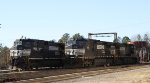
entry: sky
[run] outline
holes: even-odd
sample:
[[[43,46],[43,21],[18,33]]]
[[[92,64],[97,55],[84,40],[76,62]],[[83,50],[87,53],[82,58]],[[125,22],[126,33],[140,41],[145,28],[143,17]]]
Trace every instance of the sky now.
[[[150,0],[0,0],[0,33],[0,43],[1,43],[5,46],[11,47],[12,46],[14,41],[22,36],[29,38],[39,39],[46,40],[50,40],[54,39],[57,40],[61,38],[64,33],[68,33],[71,35],[76,34],[74,33],[79,33],[85,37],[87,37],[88,33],[98,33],[113,32],[117,32],[120,37],[128,36],[131,37],[137,34],[141,34],[148,33],[150,32]]]

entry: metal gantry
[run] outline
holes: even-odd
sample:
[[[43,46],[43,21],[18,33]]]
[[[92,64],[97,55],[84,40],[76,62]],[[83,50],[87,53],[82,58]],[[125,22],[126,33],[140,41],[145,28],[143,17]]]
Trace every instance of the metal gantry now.
[[[117,40],[117,33],[115,32],[111,32],[113,33],[88,33],[88,39],[92,39],[92,35],[96,35],[96,37],[111,37],[109,36],[103,36],[105,34],[113,34],[114,36],[114,40]],[[98,36],[99,35],[100,35],[102,36]]]

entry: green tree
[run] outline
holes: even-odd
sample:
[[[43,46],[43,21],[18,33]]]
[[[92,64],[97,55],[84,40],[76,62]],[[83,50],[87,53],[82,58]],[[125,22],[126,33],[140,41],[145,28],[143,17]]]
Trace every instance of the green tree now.
[[[72,38],[74,40],[81,39],[85,38],[81,35],[79,34],[81,33],[77,33],[73,35]]]
[[[129,37],[126,36],[122,38],[122,43],[127,43],[131,41]]]
[[[70,36],[70,34],[66,33],[62,35],[64,36],[60,37],[62,38],[57,41],[60,43],[65,43],[69,40]]]

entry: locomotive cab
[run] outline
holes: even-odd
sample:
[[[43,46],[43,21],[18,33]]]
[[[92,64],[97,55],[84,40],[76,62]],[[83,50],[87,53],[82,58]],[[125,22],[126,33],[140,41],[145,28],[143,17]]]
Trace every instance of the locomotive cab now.
[[[85,59],[86,58],[85,55],[88,42],[88,40],[86,39],[80,39],[76,40],[71,40],[67,41],[65,48],[65,53],[67,58],[66,59],[66,63],[68,66],[77,67],[84,67],[86,62]]]

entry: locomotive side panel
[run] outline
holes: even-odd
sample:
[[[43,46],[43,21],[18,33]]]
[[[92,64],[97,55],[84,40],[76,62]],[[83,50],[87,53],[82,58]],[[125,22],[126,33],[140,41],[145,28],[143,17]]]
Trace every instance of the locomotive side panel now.
[[[112,66],[113,60],[113,56],[110,54],[111,50],[110,52],[111,48],[110,48],[112,43],[110,42],[101,41],[97,41],[95,44],[95,66],[106,65],[110,65],[111,64]]]

